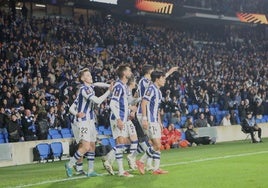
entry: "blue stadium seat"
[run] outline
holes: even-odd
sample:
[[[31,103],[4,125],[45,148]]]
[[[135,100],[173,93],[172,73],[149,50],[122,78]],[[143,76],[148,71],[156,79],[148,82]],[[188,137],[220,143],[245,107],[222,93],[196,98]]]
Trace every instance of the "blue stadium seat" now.
[[[67,128],[62,128],[60,131],[61,134],[71,134],[71,130]]]
[[[109,142],[112,147],[115,147],[116,143],[114,139],[113,138],[109,138]]]
[[[168,125],[168,121],[167,120],[163,120],[162,124],[164,125],[162,126],[166,128]]]
[[[62,138],[71,138],[72,136],[71,130],[67,128],[64,128],[60,130],[60,131]]]
[[[105,130],[105,126],[101,125],[99,125],[98,128],[99,131],[104,131]]]
[[[261,119],[255,119],[255,120],[257,124],[261,123]]]
[[[3,133],[0,133],[0,143],[7,143],[8,141],[8,135]]]
[[[184,125],[187,119],[187,117],[185,116],[181,116],[181,120],[180,124],[183,125]]]
[[[212,107],[210,107],[209,110],[211,114],[215,116],[217,112],[216,108]]]
[[[58,158],[61,160],[62,154],[63,154],[63,150],[62,143],[60,142],[52,142],[50,145],[53,159]]]
[[[186,138],[185,132],[183,131],[181,131],[181,140],[185,140]]]
[[[58,130],[56,129],[49,129],[49,134],[52,139],[55,139],[62,138],[62,137]]]
[[[176,129],[180,129],[181,128],[181,124],[179,123],[177,123],[174,125]]]
[[[112,135],[112,131],[107,129],[106,128],[103,132],[104,136],[105,135],[111,136]]]
[[[104,138],[101,140],[101,144],[105,146],[110,144],[109,139],[108,138]]]
[[[52,137],[50,138],[55,139],[59,139],[63,137],[59,134],[55,134],[50,136]]]
[[[49,129],[49,135],[52,135],[59,134],[59,131],[56,129]]]
[[[265,120],[265,122],[268,122],[268,115],[264,115],[263,117]]]
[[[0,139],[0,144],[3,143],[5,143],[5,140],[1,138]]]
[[[71,134],[66,134],[62,135],[62,138],[72,138],[74,136]]]
[[[267,120],[263,117],[262,116],[261,123],[265,123],[266,121]]]
[[[196,104],[193,104],[193,110],[198,109],[200,107]]]
[[[48,158],[49,160],[51,154],[50,149],[50,148],[49,144],[45,143],[41,143],[37,145],[36,148],[38,152],[39,156],[38,156],[39,158],[39,162],[43,160],[47,160],[48,162]]]
[[[193,105],[188,105],[188,111],[190,114],[193,110]]]

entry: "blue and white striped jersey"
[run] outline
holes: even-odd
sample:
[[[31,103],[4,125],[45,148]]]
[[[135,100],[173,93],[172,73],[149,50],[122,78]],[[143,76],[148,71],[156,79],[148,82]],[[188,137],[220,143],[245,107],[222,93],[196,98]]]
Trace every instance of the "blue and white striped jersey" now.
[[[148,79],[144,77],[142,77],[138,84],[139,97],[141,98],[143,97],[146,90],[152,82]],[[141,113],[141,108],[140,103],[139,103],[137,111],[137,114],[141,115],[142,111]]]
[[[114,120],[119,118],[124,122],[128,121],[127,120],[129,111],[128,110],[128,97],[129,91],[128,93],[127,85],[118,80],[115,84],[113,88],[111,100],[110,104],[111,112],[111,119]]]
[[[81,118],[76,118],[76,121],[80,122],[81,121],[93,120],[94,118],[94,103],[91,99],[91,97],[95,96],[94,86],[90,86],[82,85],[80,89],[77,98],[76,98],[74,103],[76,103],[77,112],[83,112],[86,114],[85,117]]]
[[[145,91],[145,93],[143,97],[143,99],[149,101],[148,105],[147,106],[147,117],[149,122],[158,122],[159,105],[160,105],[162,99],[162,95],[161,91],[157,88],[155,84],[150,84],[149,88]]]

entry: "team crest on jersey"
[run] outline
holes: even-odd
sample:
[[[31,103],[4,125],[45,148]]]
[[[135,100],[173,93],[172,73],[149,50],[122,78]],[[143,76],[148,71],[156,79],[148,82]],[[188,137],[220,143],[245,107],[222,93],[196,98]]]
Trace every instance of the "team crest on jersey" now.
[[[145,94],[146,96],[150,96],[152,91],[151,90],[147,90]]]
[[[118,97],[120,92],[118,91],[120,90],[116,90],[114,93],[114,96]]]
[[[86,90],[86,94],[88,95],[92,93],[92,92],[88,87]]]

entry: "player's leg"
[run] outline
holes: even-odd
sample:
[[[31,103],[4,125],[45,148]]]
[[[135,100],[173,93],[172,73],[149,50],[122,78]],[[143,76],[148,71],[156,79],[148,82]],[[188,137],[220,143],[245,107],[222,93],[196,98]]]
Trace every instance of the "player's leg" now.
[[[78,144],[78,148],[82,147],[82,144],[80,143],[79,130],[79,123],[75,122],[76,123],[72,123],[71,125],[74,136],[75,139],[77,144]],[[83,156],[76,162],[77,163],[73,166],[76,172],[76,175],[83,175],[86,173],[83,170]]]
[[[149,140],[148,135],[145,134],[143,128],[141,126],[141,122],[142,116],[141,114],[137,114],[135,119],[133,120],[132,121],[135,126],[135,127],[137,134],[139,142],[137,150],[133,155],[138,156],[136,155],[141,154],[147,151],[147,149],[152,145],[149,142]],[[146,162],[143,164],[146,164],[146,170],[148,171],[152,170],[152,163],[153,159],[151,157],[147,157]],[[146,155],[143,155],[143,157],[146,157]],[[140,165],[139,161],[138,162]],[[143,161],[142,159],[141,161]]]
[[[119,171],[118,175],[124,177],[132,177],[134,176],[128,173],[128,172],[124,170],[123,163],[123,152],[125,151],[126,147],[125,147],[127,139],[127,133],[125,128],[124,128],[121,130],[118,128],[116,120],[111,120],[110,122],[112,129],[113,138],[116,140],[115,153],[115,157],[118,165],[118,169]]]
[[[114,171],[112,165],[113,167],[113,164],[116,159],[115,160],[115,155],[116,147],[112,148],[106,155],[106,157],[105,155],[102,159],[103,165],[107,172],[111,175],[115,175]]]
[[[152,149],[154,164],[153,174],[157,175],[160,174],[165,174],[169,172],[161,169],[160,168],[161,154],[160,150],[161,146],[161,128],[159,124],[157,123],[151,123],[151,129],[149,130],[152,143],[153,146]]]
[[[81,140],[81,148],[80,146],[76,152],[75,152],[73,157],[70,158],[70,161],[65,164],[66,173],[68,177],[71,177],[73,175],[72,170],[73,166],[77,163],[76,162],[80,160],[83,156],[90,148],[90,143],[86,140],[88,132],[88,122],[84,121],[86,122],[80,122],[79,125],[79,140]]]
[[[138,140],[136,130],[134,124],[129,120],[126,124],[126,129],[129,137],[130,143],[130,154],[127,155],[127,158],[130,169],[134,170],[136,169],[136,165],[135,163],[136,159],[136,155],[135,153],[137,152]]]
[[[95,148],[96,148],[95,144],[97,140],[97,133],[95,125],[95,121],[93,120],[92,119],[89,123],[88,131],[89,129],[89,134],[87,134],[86,140],[89,141],[90,145],[88,152],[85,155],[86,159],[87,157],[88,165],[88,169],[87,176],[90,177],[98,176],[99,174],[96,173],[94,169],[95,153]]]

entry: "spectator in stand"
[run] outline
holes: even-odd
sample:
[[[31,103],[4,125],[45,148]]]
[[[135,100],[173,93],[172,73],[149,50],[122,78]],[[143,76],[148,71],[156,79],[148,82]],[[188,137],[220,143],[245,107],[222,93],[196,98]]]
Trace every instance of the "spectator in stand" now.
[[[135,77],[140,77],[141,65],[150,62],[158,62],[153,66],[158,67],[176,66],[179,61],[181,72],[167,79],[165,90],[172,90],[172,95],[179,97],[186,96],[188,105],[199,102],[203,106],[203,101],[208,99],[214,106],[219,104],[219,96],[230,91],[231,102],[248,99],[250,106],[254,106],[253,99],[258,89],[265,96],[267,89],[267,46],[266,31],[264,27],[256,27],[249,30],[235,26],[227,27],[223,30],[221,26],[217,26],[207,29],[195,24],[194,27],[190,24],[177,30],[176,28],[151,27],[151,25],[145,27],[141,24],[134,24],[129,21],[113,19],[108,21],[100,16],[93,17],[81,27],[75,19],[33,18],[27,20],[17,15],[16,24],[9,20],[9,13],[3,13],[1,35],[1,51],[0,55],[1,67],[1,75],[0,82],[2,86],[0,96],[1,101],[10,93],[15,95],[16,89],[11,85],[17,85],[19,90],[23,95],[23,99],[28,99],[23,104],[24,108],[33,109],[27,105],[29,97],[38,88],[43,88],[47,93],[55,95],[55,101],[59,100],[58,105],[62,102],[62,94],[65,87],[70,88],[77,84],[77,71],[82,67],[88,67],[92,70],[99,70],[98,74],[102,81],[115,77],[115,68],[123,61],[129,62]],[[243,10],[260,10],[267,12],[261,0],[253,3],[236,3],[236,8],[230,6],[233,11],[243,6]],[[54,93],[48,92],[52,88],[61,88],[58,96]],[[69,96],[72,104],[75,97],[74,92],[70,90]],[[42,32],[40,25],[46,25],[46,33]],[[5,108],[11,109],[7,101],[5,101]],[[69,36],[70,26],[73,34]],[[140,30],[139,34],[134,34],[136,30]],[[262,98],[264,104],[268,99]],[[65,81],[67,86],[61,87]],[[42,83],[40,78],[47,80]],[[104,49],[99,53],[99,47]],[[196,93],[199,98],[195,97],[194,90]],[[49,104],[54,101],[47,100]],[[166,45],[168,38],[170,43]],[[176,45],[180,42],[180,48]],[[198,41],[193,43],[188,41]],[[142,40],[146,38],[151,40]],[[247,42],[249,37],[251,41]],[[247,53],[245,57],[245,48]],[[85,30],[88,32],[80,32]]]
[[[193,122],[193,117],[192,116],[188,116],[185,123],[182,128],[186,128],[191,124],[193,124],[194,120]]]
[[[187,101],[185,97],[183,97],[180,103],[180,107],[182,115],[183,116],[187,116],[189,114],[188,110],[188,106]]]
[[[250,103],[249,99],[245,99],[245,110],[246,112],[251,111],[252,113],[253,109],[253,108],[251,104]]]
[[[44,112],[42,112],[38,114],[36,121],[36,132],[38,139],[39,140],[43,140],[47,139],[49,127],[49,123],[47,118],[47,114]]]
[[[211,114],[209,108],[209,107],[207,104],[204,109],[204,114],[206,119],[208,120]]]
[[[243,100],[241,100],[241,102],[239,106],[238,107],[238,115],[240,119],[241,123],[246,117],[246,110],[245,101]]]
[[[199,137],[197,133],[194,129],[194,128],[193,124],[189,124],[186,131],[185,132],[186,139],[190,144],[192,147],[193,143],[197,145],[203,144],[202,145],[214,144],[216,143],[216,138],[211,138],[208,136]]]
[[[49,128],[54,129],[58,129],[57,118],[57,116],[55,112],[55,108],[54,106],[50,106],[48,112],[47,111],[47,116],[49,124]]]
[[[22,135],[24,135],[20,125],[19,124],[17,120],[17,118],[16,113],[12,113],[9,120],[8,119],[7,126],[8,136],[9,142],[15,142],[24,141],[24,136]]]
[[[222,101],[222,105],[221,109],[226,111],[229,110],[231,102],[232,102],[230,95],[230,91],[228,91],[224,94],[223,95]]]
[[[170,123],[168,127],[163,129],[162,134],[161,140],[162,142],[162,146],[164,143],[164,147],[167,149],[168,148],[177,148],[178,146],[178,144],[181,138],[181,133],[176,129],[175,128],[174,124]]]
[[[198,116],[200,117],[194,122],[194,126],[197,127],[208,127],[208,123],[206,118],[205,117],[204,113],[202,113]]]
[[[253,107],[253,114],[256,118],[257,119],[262,119],[264,112],[264,106],[262,104],[262,99],[258,97],[257,97],[254,102]]]
[[[167,90],[166,93],[166,97],[165,95],[164,101],[161,102],[161,104],[160,108],[162,112],[160,113],[163,114],[163,119],[167,121],[168,124],[171,123],[172,115],[174,108],[175,105],[170,96],[170,90]]]
[[[208,119],[208,124],[211,126],[209,127],[217,126],[216,121],[214,115],[211,114]]]
[[[238,124],[238,120],[239,118],[237,112],[235,110],[231,110],[230,117],[231,126],[232,125],[237,125]]]
[[[2,107],[0,107],[0,133],[3,134],[4,138],[5,138],[5,142],[9,141],[8,140],[8,136],[7,125],[6,126],[8,118],[6,114],[5,113],[5,109]]]
[[[220,124],[221,125],[226,126],[230,126],[231,124],[230,117],[231,117],[230,113],[226,113],[223,118]]]
[[[24,112],[24,114],[21,119],[21,124],[24,136],[25,141],[29,141],[36,140],[38,139],[36,135],[36,129],[35,120],[33,115],[29,109],[26,109]]]
[[[171,124],[183,126],[181,124],[181,115],[180,111],[177,110],[176,112],[172,114],[171,123]]]

